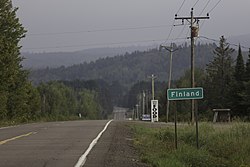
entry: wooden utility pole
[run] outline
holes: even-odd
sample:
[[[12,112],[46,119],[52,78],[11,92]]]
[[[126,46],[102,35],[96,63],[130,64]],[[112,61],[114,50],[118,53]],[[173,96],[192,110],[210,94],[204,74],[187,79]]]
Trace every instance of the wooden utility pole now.
[[[154,81],[157,77],[153,74],[150,76],[148,77],[151,78],[152,86],[152,99],[153,101],[155,96],[154,93]]]
[[[172,42],[170,47],[169,47],[161,45],[160,46],[159,50],[161,50],[163,48],[170,52],[170,59],[169,72],[168,87],[169,90],[171,88],[172,72],[172,58],[173,52],[177,51],[178,49],[173,50],[173,44]],[[166,118],[166,122],[168,122],[169,117],[170,103],[168,99],[167,101],[167,105]]]
[[[145,113],[145,91],[143,89],[142,96],[142,115],[146,114]]]
[[[189,17],[178,17],[176,13],[175,18],[177,20],[182,20],[183,25],[184,24],[184,20],[186,20],[190,23],[191,35],[191,71],[191,88],[194,88],[195,86],[195,78],[194,74],[195,66],[195,54],[194,49],[195,43],[194,38],[197,37],[198,37],[198,24],[200,20],[209,19],[209,14],[206,15],[208,16],[201,16],[195,17],[193,13],[193,7],[191,10],[191,16]],[[198,140],[198,111],[195,112],[195,101],[193,98],[191,101],[191,118],[192,126],[194,123],[194,116],[195,114],[196,122],[196,130],[197,144],[197,148],[199,147]]]

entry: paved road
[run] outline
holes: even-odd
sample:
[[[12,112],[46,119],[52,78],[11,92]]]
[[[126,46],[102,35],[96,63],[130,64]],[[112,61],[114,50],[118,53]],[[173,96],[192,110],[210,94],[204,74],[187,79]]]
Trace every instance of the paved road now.
[[[30,124],[13,127],[5,128],[0,128],[0,167],[14,167],[18,166],[29,167],[73,167],[77,162],[79,158],[85,151],[88,147],[91,142],[98,134],[103,129],[105,125],[108,121],[71,121],[69,122],[62,122],[40,123]]]
[[[126,113],[128,109],[124,108],[116,107],[115,106],[113,112],[114,116],[114,120],[121,121],[127,120],[126,119]]]

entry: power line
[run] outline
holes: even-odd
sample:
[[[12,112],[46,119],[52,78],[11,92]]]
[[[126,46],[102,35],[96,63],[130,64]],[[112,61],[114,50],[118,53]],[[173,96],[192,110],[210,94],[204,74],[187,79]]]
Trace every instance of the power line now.
[[[184,30],[186,27],[187,26],[183,26],[182,30],[181,31],[177,36],[176,38],[178,38],[183,34]],[[197,4],[199,1],[200,0],[197,0],[194,4],[192,8],[194,8]],[[188,37],[188,32],[189,32],[188,30],[185,36]],[[182,25],[184,25],[183,23]]]
[[[89,44],[75,45],[71,45],[59,46],[55,46],[41,47],[27,48],[23,48],[24,50],[28,50],[43,49],[48,49],[63,48],[69,48],[89,46],[98,46],[113,45],[124,44],[139,43],[143,43],[152,42],[163,41],[166,39],[148,39],[150,40],[146,40],[130,41],[121,42],[107,43],[99,43]],[[175,40],[186,39],[184,38],[177,38],[179,39],[175,39]]]
[[[194,74],[195,66],[195,57],[194,48],[195,42],[194,40],[196,36],[197,38],[197,28],[195,25],[198,21],[199,20],[209,19],[209,17],[208,16],[204,17],[198,16],[200,17],[194,16],[193,11],[193,7],[191,10],[191,17],[175,17],[176,20],[182,20],[183,23],[185,19],[186,20],[190,23],[191,35],[190,40],[191,38],[191,76],[190,81],[191,79],[191,84],[190,84],[193,89],[195,86],[195,72]],[[198,114],[196,110],[195,112],[195,102],[193,98],[191,101],[191,120],[193,125],[194,123],[194,119],[196,123],[196,143],[197,149],[199,148],[198,131]]]
[[[210,9],[208,13],[210,14],[219,4],[222,0],[219,0],[215,5],[215,6],[211,8],[211,11]],[[203,21],[200,27],[200,30],[202,28],[205,22],[206,21]]]
[[[37,33],[27,34],[27,36],[39,36],[48,35],[46,36],[55,35],[59,35],[70,34],[87,33],[99,32],[116,31],[120,31],[133,30],[150,29],[165,27],[169,27],[172,25],[158,25],[156,26],[152,26],[136,27],[121,28],[117,28],[103,29],[89,30],[77,31],[63,32],[59,32],[43,33]]]
[[[176,38],[179,38],[182,34],[184,31],[186,27],[185,25],[184,25],[180,33],[178,34]]]
[[[168,35],[168,36],[164,42],[165,43],[168,41],[172,33],[173,29],[175,25],[174,26],[175,20],[174,18],[172,25],[172,26]],[[183,0],[183,1],[176,13],[177,15],[179,12],[182,8],[186,0]]]
[[[194,8],[197,4],[199,1],[200,0],[197,0],[193,6],[192,8]]]
[[[222,0],[219,0],[216,4],[208,13],[211,13],[218,5]]]
[[[173,20],[173,23],[167,38],[164,43],[166,43],[169,39],[173,30],[174,26],[175,20]]]
[[[203,9],[200,14],[201,16],[205,10],[211,1],[212,0],[208,0],[208,1]]]
[[[183,1],[176,13],[176,16],[178,14],[184,5],[185,1],[186,0],[183,0]],[[175,39],[179,38],[183,33],[185,28],[187,27],[185,26],[184,26],[181,31],[177,36],[177,37],[173,39]],[[174,26],[171,28],[169,35],[168,36],[168,37],[165,42],[168,41],[173,30],[173,28]],[[194,8],[197,4],[199,1],[200,0],[197,0],[194,4],[192,8]],[[208,5],[211,0],[209,0],[204,9],[202,10],[206,10],[205,9]],[[188,33],[187,32],[186,37],[188,37]],[[175,21],[174,19],[173,24],[174,25]],[[182,25],[184,25],[183,23]]]
[[[220,42],[220,40],[215,39],[204,36],[199,36],[199,38],[201,38],[215,42]],[[237,44],[226,42],[228,44],[232,46],[239,47],[239,44]],[[240,44],[241,48],[245,49],[249,49],[250,47],[246,47],[246,46],[241,45]]]
[[[181,5],[176,13],[177,15],[179,13],[183,6],[186,0],[183,0],[182,4]]]

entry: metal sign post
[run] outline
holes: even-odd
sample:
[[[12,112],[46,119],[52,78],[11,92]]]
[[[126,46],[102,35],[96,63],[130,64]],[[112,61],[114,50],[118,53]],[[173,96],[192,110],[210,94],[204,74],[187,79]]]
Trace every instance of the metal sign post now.
[[[203,88],[180,88],[176,89],[168,89],[167,92],[167,99],[170,100],[186,100],[203,99]],[[196,130],[196,140],[197,148],[199,148],[198,130],[198,111],[195,112]],[[177,118],[177,114],[175,110],[175,146],[177,150],[177,122],[176,124]]]

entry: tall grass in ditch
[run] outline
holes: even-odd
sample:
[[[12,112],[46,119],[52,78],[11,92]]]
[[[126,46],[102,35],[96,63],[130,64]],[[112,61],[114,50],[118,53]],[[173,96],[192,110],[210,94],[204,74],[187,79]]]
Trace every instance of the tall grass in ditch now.
[[[143,161],[150,164],[154,167],[250,167],[250,124],[242,123],[215,125],[207,123],[202,123],[199,127],[199,139],[200,149],[196,148],[195,126],[178,126],[178,149],[176,150],[174,146],[174,128],[172,127],[159,128],[145,127],[141,125],[132,126],[135,132],[135,145],[141,151]]]

